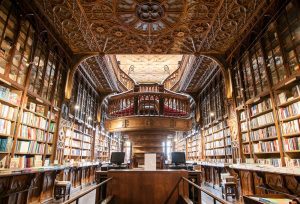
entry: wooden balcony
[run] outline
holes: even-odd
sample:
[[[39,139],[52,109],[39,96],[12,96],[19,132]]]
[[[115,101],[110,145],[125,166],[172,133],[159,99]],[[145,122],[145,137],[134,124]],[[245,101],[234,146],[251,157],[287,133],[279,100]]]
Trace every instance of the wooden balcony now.
[[[189,131],[192,127],[192,109],[193,101],[189,96],[181,94],[174,93],[166,90],[162,87],[147,89],[141,93],[141,90],[145,90],[145,86],[134,89],[136,92],[132,91],[112,96],[108,99],[105,125],[108,131],[135,131],[143,129],[156,130],[162,129],[166,131]]]

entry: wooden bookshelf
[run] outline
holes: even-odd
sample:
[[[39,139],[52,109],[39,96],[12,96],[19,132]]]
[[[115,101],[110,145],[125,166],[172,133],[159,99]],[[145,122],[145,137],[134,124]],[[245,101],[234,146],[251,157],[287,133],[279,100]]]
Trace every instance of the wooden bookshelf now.
[[[0,9],[2,14],[0,18],[0,25],[2,34],[0,40],[0,123],[0,168],[7,167],[18,168],[22,168],[45,165],[52,163],[55,157],[57,128],[60,115],[60,107],[62,103],[65,79],[68,65],[66,60],[68,56],[59,45],[53,46],[55,39],[50,35],[45,32],[45,28],[34,25],[40,20],[32,18],[23,18],[26,16],[15,1],[6,0],[1,2]]]
[[[227,112],[226,101],[224,101],[224,80],[222,77],[222,75],[220,68],[216,73],[210,80],[210,82],[200,94],[200,106],[201,114],[202,122],[201,120],[202,127],[203,149],[203,153],[205,161],[211,162],[226,163],[232,163],[231,137],[229,128],[227,124]]]
[[[256,163],[278,166],[300,166],[298,140],[300,135],[298,130],[300,114],[299,91],[300,82],[299,78],[300,74],[299,70],[300,58],[298,53],[300,42],[299,23],[300,16],[298,10],[300,5],[295,1],[291,1],[283,10],[274,21],[269,24],[266,29],[248,49],[244,51],[241,57],[234,61],[233,66],[232,73],[236,110],[239,122],[238,131],[242,142],[240,151],[243,162]]]
[[[65,138],[64,161],[74,161],[79,162],[83,160],[86,161],[90,161],[94,160],[95,156],[94,148],[96,144],[97,131],[96,130],[97,126],[96,119],[98,96],[99,97],[93,86],[89,83],[84,71],[81,67],[76,73],[72,92],[72,96],[70,104],[72,104],[70,108],[71,111],[68,120],[71,124],[67,129]]]

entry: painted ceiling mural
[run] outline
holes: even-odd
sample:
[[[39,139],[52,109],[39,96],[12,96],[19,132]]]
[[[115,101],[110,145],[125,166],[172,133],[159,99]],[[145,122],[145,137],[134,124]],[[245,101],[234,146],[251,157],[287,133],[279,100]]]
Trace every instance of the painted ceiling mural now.
[[[182,60],[183,55],[116,55],[116,58],[119,63],[119,67],[128,75],[138,83],[160,83],[178,68],[181,60]]]
[[[34,0],[39,9],[46,17],[57,33],[61,35],[64,40],[74,53],[86,53],[119,54],[123,55],[128,54],[197,54],[195,64],[191,64],[192,73],[197,74],[197,77],[189,78],[191,83],[195,82],[192,86],[186,89],[193,90],[199,85],[199,80],[203,74],[207,73],[206,68],[211,66],[212,61],[199,56],[205,54],[223,55],[229,50],[249,32],[258,20],[259,17],[267,10],[268,6],[277,0],[256,0]]]

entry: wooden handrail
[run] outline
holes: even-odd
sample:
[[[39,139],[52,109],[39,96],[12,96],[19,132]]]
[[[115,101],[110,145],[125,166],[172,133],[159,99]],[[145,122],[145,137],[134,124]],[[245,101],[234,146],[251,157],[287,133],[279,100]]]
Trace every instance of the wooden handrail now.
[[[70,199],[63,203],[64,204],[69,204],[75,201],[76,201],[77,204],[78,202],[78,200],[82,197],[96,189],[100,187],[108,182],[114,178],[112,177],[109,178],[102,182],[83,192],[76,196]]]
[[[187,182],[202,192],[203,192],[209,196],[213,198],[214,202],[215,203],[216,203],[215,201],[217,201],[223,204],[229,204],[231,203],[227,201],[214,195],[214,194],[209,191],[205,189],[204,189],[198,185],[188,179],[184,177],[182,177],[182,181],[183,180]]]
[[[167,92],[134,92],[128,91],[128,92],[115,95],[110,96],[108,99],[108,101],[113,100],[129,98],[136,96],[147,95],[153,95],[157,96],[170,97],[178,99],[189,100],[189,97],[185,95],[176,93],[174,92],[169,91]]]

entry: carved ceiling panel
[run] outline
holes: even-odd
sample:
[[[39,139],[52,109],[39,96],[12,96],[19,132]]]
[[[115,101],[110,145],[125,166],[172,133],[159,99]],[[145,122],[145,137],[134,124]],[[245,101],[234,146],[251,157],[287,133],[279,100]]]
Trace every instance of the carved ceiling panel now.
[[[99,56],[94,56],[96,57],[91,57],[83,61],[80,66],[87,72],[91,80],[91,83],[94,83],[94,86],[97,87],[98,91],[102,93],[110,93],[118,90],[117,86],[118,85],[114,84],[115,78],[114,80],[114,75],[111,68],[109,68],[107,64],[104,55],[103,57]]]
[[[154,1],[136,0],[35,0],[36,3],[52,24],[75,53],[94,52],[99,52],[107,54],[167,54],[220,53],[225,53],[239,36],[245,35],[256,21],[258,16],[267,8],[268,0],[158,0]]]
[[[119,66],[124,72],[138,83],[160,83],[178,68],[183,57],[183,55],[116,55],[116,58],[119,63]]]
[[[200,56],[198,57],[194,57],[193,61],[190,64],[186,69],[184,75],[185,73],[185,76],[181,78],[179,90],[184,92],[193,93],[197,92],[202,87],[203,87],[209,78],[210,75],[220,68],[216,62],[210,58],[204,56]]]

